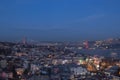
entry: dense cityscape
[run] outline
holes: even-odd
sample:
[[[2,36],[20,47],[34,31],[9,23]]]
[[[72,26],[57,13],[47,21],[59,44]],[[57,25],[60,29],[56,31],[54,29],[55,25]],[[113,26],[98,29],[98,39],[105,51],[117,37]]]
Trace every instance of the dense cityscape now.
[[[120,80],[120,39],[118,38],[116,39],[110,39],[104,40],[90,41],[70,42],[28,42],[24,39],[20,42],[0,42],[0,80]]]
[[[120,80],[120,0],[0,0],[0,80]]]

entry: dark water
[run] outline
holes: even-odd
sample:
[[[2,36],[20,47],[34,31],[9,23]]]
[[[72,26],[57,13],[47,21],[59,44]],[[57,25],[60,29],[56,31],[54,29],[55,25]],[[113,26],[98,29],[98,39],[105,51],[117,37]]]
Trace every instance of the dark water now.
[[[116,50],[108,49],[110,50],[97,49],[93,50],[83,49],[81,50],[77,50],[78,53],[82,53],[86,54],[95,55],[107,57],[115,57],[120,58],[120,50]]]

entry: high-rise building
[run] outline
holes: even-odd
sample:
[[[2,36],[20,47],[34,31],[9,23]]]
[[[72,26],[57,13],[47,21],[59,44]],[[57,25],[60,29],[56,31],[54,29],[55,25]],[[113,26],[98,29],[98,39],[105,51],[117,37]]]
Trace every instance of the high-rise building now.
[[[27,44],[26,37],[23,37],[22,42],[24,45]]]

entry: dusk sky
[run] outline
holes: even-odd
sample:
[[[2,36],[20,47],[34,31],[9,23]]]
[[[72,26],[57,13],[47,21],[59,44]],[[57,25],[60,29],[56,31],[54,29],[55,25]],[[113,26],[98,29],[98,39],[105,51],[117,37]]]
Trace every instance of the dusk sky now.
[[[120,37],[120,0],[0,0],[0,40],[11,40],[18,40],[23,39],[21,38],[25,36],[29,39],[40,41],[73,41],[86,40],[90,40],[103,39]]]

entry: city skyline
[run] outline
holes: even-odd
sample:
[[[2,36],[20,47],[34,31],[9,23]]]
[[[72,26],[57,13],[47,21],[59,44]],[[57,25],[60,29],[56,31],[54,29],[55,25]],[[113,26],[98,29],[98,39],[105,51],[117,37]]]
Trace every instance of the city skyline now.
[[[0,36],[0,40],[19,40],[23,38],[24,36],[30,39],[41,41],[70,41],[89,40],[96,40],[103,39],[120,37],[120,31],[119,33],[120,27],[120,9],[119,11],[120,5],[119,6],[120,1],[118,0],[114,0],[116,1],[110,0],[101,0],[99,1],[93,0],[46,0],[42,1],[38,0],[35,1],[31,0],[22,0],[18,1],[14,0],[10,1],[11,0],[3,0],[5,1],[0,1]]]

